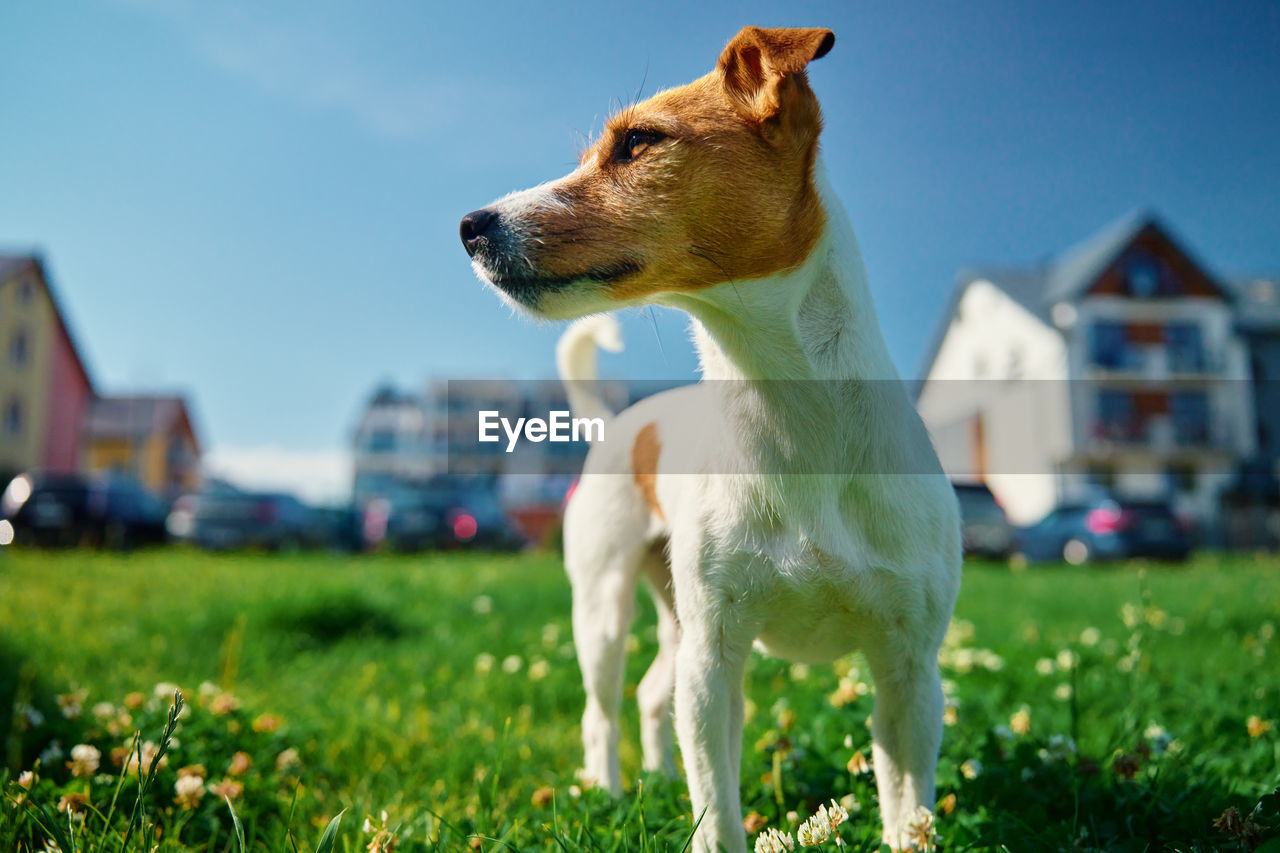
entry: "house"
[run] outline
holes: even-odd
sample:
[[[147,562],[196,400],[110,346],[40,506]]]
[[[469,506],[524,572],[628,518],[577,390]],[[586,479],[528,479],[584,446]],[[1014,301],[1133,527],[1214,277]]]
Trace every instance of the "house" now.
[[[976,269],[961,274],[927,356],[917,403],[947,470],[954,478],[986,481],[1016,523],[1031,523],[1057,505],[1099,486],[1133,498],[1170,498],[1178,512],[1207,526],[1215,521],[1219,495],[1232,481],[1241,462],[1254,457],[1258,447],[1257,397],[1252,379],[1249,341],[1240,333],[1237,289],[1219,279],[1155,215],[1141,213],[1129,216],[1060,256],[1032,267]]]
[[[0,484],[22,470],[38,469],[67,474],[81,469],[80,426],[94,395],[93,384],[58,302],[42,260],[35,255],[0,255]]]
[[[1256,276],[1232,281],[1236,304],[1236,327],[1249,351],[1252,385],[1257,426],[1257,456],[1262,465],[1274,472],[1280,464],[1280,276],[1262,277]]]
[[[360,507],[377,498],[396,500],[421,488],[438,470],[432,448],[434,440],[430,412],[423,397],[405,393],[385,384],[375,391],[361,414],[353,436],[354,466],[353,499]]]
[[[133,476],[155,494],[171,499],[200,488],[200,449],[189,408],[183,396],[136,395],[131,396],[101,396],[93,401],[84,424],[85,459],[84,470],[89,473],[116,472]]]

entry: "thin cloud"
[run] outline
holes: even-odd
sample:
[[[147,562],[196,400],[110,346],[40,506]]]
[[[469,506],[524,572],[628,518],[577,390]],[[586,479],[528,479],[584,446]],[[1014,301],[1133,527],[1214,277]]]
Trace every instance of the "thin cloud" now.
[[[216,447],[205,454],[204,467],[206,475],[213,476],[249,491],[288,492],[315,504],[343,503],[350,500],[353,471],[351,452],[341,449],[298,451],[272,445],[249,447]]]
[[[359,54],[350,41],[294,18],[283,25],[266,17],[260,8],[231,7],[174,0],[119,0],[124,6],[168,21],[188,39],[197,54],[210,65],[272,97],[304,108],[346,117],[377,137],[397,141],[424,140],[435,136],[462,117],[459,90],[445,76],[403,75]]]

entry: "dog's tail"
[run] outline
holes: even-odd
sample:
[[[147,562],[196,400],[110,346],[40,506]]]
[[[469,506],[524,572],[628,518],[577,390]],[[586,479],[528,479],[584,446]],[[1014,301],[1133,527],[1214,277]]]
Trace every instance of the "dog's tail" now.
[[[557,367],[574,417],[611,419],[613,413],[600,395],[594,381],[597,377],[596,362],[596,347],[612,352],[622,351],[623,345],[620,327],[616,319],[608,313],[582,318],[571,324],[558,341],[556,352]]]

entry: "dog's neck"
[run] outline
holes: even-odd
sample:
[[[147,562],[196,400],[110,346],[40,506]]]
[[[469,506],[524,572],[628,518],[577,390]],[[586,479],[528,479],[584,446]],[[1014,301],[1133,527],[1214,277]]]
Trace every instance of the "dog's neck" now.
[[[662,302],[690,313],[704,380],[895,380],[899,378],[881,334],[856,237],[844,208],[831,190],[820,163],[815,170],[826,219],[824,230],[804,264],[787,272],[749,280],[731,281],[700,291],[669,294]]]

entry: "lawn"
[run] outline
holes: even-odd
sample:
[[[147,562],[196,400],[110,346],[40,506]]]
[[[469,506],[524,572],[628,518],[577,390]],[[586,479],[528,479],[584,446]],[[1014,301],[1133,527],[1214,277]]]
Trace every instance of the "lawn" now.
[[[0,552],[0,735],[4,735],[0,850],[38,850],[51,835],[37,820],[56,820],[76,850],[116,850],[136,799],[147,808],[128,849],[139,849],[147,827],[162,850],[237,850],[227,794],[240,816],[249,850],[314,850],[328,821],[343,811],[334,850],[362,852],[394,830],[399,850],[680,851],[693,827],[682,782],[640,777],[635,708],[628,702],[623,763],[631,793],[619,802],[577,783],[581,690],[569,629],[569,590],[555,556],[456,554],[419,556],[219,555],[166,549],[129,554]],[[1280,559],[1204,556],[1187,566],[1046,567],[1014,572],[1001,565],[970,563],[942,665],[949,700],[935,826],[943,850],[1204,850],[1277,849],[1277,798],[1262,799],[1280,785]],[[865,666],[853,655],[830,666],[801,667],[757,656],[749,667],[743,797],[754,822],[790,831],[822,802],[841,799],[851,814],[840,835],[852,850],[879,850],[874,782],[857,758],[870,756],[867,720],[874,697]],[[158,746],[172,693],[180,685],[189,706],[144,798],[125,755],[133,730]],[[641,607],[629,659],[630,693],[656,648],[653,611]],[[29,791],[18,778],[44,753]],[[154,747],[139,745],[147,768]],[[1241,820],[1218,819],[1233,807]]]

